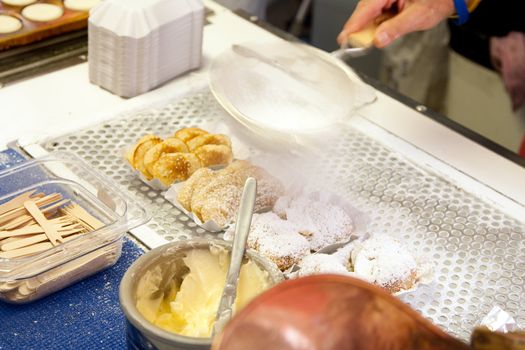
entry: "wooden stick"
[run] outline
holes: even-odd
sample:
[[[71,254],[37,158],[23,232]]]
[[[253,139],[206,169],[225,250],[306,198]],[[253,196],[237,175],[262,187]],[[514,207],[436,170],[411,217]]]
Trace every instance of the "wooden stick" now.
[[[33,216],[25,214],[20,216],[16,219],[2,226],[0,226],[1,231],[2,230],[11,230],[19,227],[25,224],[31,224],[32,219],[33,221]],[[41,210],[42,213],[47,213],[69,202],[71,200],[67,199],[58,202]]]
[[[54,225],[48,221],[33,201],[28,201],[24,203],[24,207],[44,230],[46,235],[51,243],[51,244],[55,246],[59,244],[59,240],[61,240],[61,237],[57,231]]]
[[[9,231],[0,231],[0,239],[24,235],[42,233],[44,232],[42,228],[38,225],[29,225],[31,226],[27,226],[20,229]]]
[[[5,244],[8,243],[18,241],[18,240],[28,238],[32,236],[33,235],[27,235],[23,236],[19,236],[7,238],[0,241],[0,247]]]
[[[9,259],[21,257],[35,254],[55,247],[49,242],[40,243],[34,244],[30,246],[18,249],[7,251],[9,252],[0,252],[0,258],[4,258]],[[74,234],[64,238],[63,241],[66,242],[76,238],[82,234]]]
[[[50,242],[43,242],[45,243],[40,243],[32,245],[28,247],[23,248],[9,251],[10,252],[0,252],[0,258],[15,258],[29,255],[44,251],[54,247],[53,246]]]
[[[44,196],[43,194],[39,193],[32,197],[31,196],[37,191],[35,190],[31,190],[33,191],[26,192],[20,195],[1,205],[0,206],[0,214],[3,214],[20,207],[24,204],[22,203],[32,198],[40,198]]]
[[[88,225],[94,230],[101,228],[105,226],[101,221],[94,217],[90,214],[83,208],[77,204],[73,203],[72,204],[63,208],[65,212],[77,218],[82,221]]]
[[[0,215],[0,224],[7,222],[16,218],[24,214],[25,210],[23,206],[22,206],[8,212]],[[41,207],[53,203],[62,199],[62,195],[58,193],[54,193],[36,200],[34,202],[37,207]]]
[[[0,239],[12,237],[25,235],[34,234],[44,233],[44,229],[40,226],[36,224],[30,225],[16,230],[6,231],[0,231]],[[67,221],[62,223],[55,220],[48,220],[57,226],[57,231],[60,233],[73,229],[80,228],[85,228],[77,222],[71,222]]]
[[[373,46],[375,38],[376,31],[380,24],[393,17],[396,14],[388,12],[382,14],[371,22],[358,32],[351,33],[347,38],[347,40],[351,47],[359,47],[368,48]]]
[[[29,246],[38,243],[46,241],[49,237],[45,234],[39,234],[31,237],[19,240],[2,245],[0,249],[3,251],[9,251]],[[73,229],[65,231],[60,232],[60,235],[63,237],[69,236],[73,234],[82,232],[85,229],[81,228],[80,229],[76,228],[78,229]]]

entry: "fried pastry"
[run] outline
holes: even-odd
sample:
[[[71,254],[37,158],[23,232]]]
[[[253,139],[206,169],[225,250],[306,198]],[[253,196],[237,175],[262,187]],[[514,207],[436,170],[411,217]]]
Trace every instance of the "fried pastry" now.
[[[211,179],[213,175],[213,171],[208,168],[200,168],[187,180],[178,193],[177,198],[183,207],[188,211],[192,211],[191,204],[191,200],[195,189],[202,186]]]
[[[150,148],[144,155],[144,166],[151,175],[153,172],[153,168],[155,164],[163,154],[170,153],[184,153],[188,152],[188,148],[184,142],[176,138],[168,138],[163,141]]]
[[[221,227],[226,226],[234,216],[238,208],[238,207],[242,193],[239,189],[239,187],[234,185],[229,184],[224,186],[213,188],[205,200],[196,201],[192,201],[192,212],[199,217],[202,222],[214,221]]]
[[[152,172],[153,177],[159,179],[164,185],[168,186],[177,181],[184,181],[189,177],[197,170],[201,167],[200,161],[198,159],[193,153],[165,153],[153,165]]]
[[[208,132],[199,128],[193,127],[191,128],[183,128],[177,131],[174,135],[174,137],[179,139],[186,143],[187,143],[192,139],[196,137],[201,135],[208,134]]]
[[[221,134],[202,134],[204,135],[197,136],[186,142],[191,153],[200,147],[206,145],[223,145],[227,146],[231,148],[231,142],[228,136]]]
[[[417,261],[408,248],[396,239],[387,235],[379,235],[371,238],[358,245],[351,253],[351,262],[353,270],[356,274],[372,283],[380,286],[393,293],[411,289],[417,281]]]
[[[252,220],[247,242],[248,247],[255,250],[259,253],[275,263],[281,271],[285,271],[293,265],[298,263],[311,252],[309,243],[304,237],[299,234],[298,229],[296,225],[280,218],[274,212],[266,212],[261,214],[254,214]],[[232,225],[224,234],[224,240],[233,240],[236,231]]]
[[[268,206],[271,207],[284,190],[279,181],[262,169],[251,164],[245,161],[235,161],[226,168],[210,173],[198,172],[195,180],[192,176],[182,187],[178,196],[179,201],[186,209],[191,208],[191,211],[203,222],[214,220],[219,226],[224,226],[234,217],[237,210],[245,181],[249,177],[255,177],[258,181],[256,202],[255,209],[256,211]]]
[[[130,152],[125,156],[133,168],[141,172],[147,180],[158,179],[163,185],[168,186],[177,181],[184,181],[199,168],[231,164],[233,157],[231,142],[228,136],[221,134],[210,134],[206,131],[199,128],[184,128],[177,131],[174,136],[164,140],[154,135],[147,135],[141,138]],[[187,200],[188,207],[191,202]]]
[[[201,162],[204,167],[230,164],[232,162],[233,158],[231,147],[224,145],[216,145],[208,144],[200,147],[193,151],[193,152]]]
[[[162,142],[162,138],[149,134],[151,135],[146,135],[139,140],[133,149],[128,156],[128,160],[133,167],[141,172],[147,179],[151,179],[152,175],[146,168],[144,162],[144,156],[149,149]]]
[[[344,209],[331,203],[312,199],[305,195],[301,195],[290,199],[282,199],[274,210],[279,216],[299,224],[300,231],[310,242],[312,250],[316,251],[328,245],[348,240],[351,236],[353,232],[354,226],[352,218],[346,213]]]

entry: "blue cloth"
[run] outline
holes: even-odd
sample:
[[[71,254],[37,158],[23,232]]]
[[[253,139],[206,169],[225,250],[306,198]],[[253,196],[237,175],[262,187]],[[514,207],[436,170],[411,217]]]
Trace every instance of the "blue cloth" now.
[[[104,349],[117,350],[126,348],[125,337],[125,318],[120,309],[118,296],[119,284],[126,270],[143,252],[140,248],[125,238],[122,255],[116,265],[76,284],[29,304],[19,305],[13,305],[0,302],[0,350],[30,350],[75,349],[79,350]]]
[[[126,270],[143,252],[139,247],[125,238],[121,259],[114,266],[47,297],[29,304],[21,305],[13,305],[0,302],[0,350],[53,349],[125,349],[125,321],[124,316],[120,309],[118,296],[119,284]],[[25,161],[24,157],[12,150],[0,152],[0,170],[11,167],[15,164]]]

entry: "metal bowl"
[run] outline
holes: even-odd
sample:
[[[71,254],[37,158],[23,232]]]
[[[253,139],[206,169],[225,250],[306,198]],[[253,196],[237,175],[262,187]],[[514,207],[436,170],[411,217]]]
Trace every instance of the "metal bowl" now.
[[[173,333],[162,329],[147,321],[136,308],[136,289],[138,282],[145,272],[160,265],[173,267],[180,266],[176,261],[182,261],[186,251],[194,249],[207,249],[214,246],[224,248],[230,252],[232,247],[231,242],[219,240],[193,239],[192,240],[173,242],[154,249],[148,252],[135,261],[125,274],[121,282],[119,295],[121,308],[125,314],[127,327],[126,336],[129,349],[157,349],[162,350],[185,349],[209,349],[211,345],[211,338],[201,338],[189,337]],[[283,275],[274,264],[252,251],[247,251],[246,256],[253,261],[262,269],[268,272],[271,284],[276,284],[284,280]],[[186,272],[182,269],[174,271],[174,278]]]

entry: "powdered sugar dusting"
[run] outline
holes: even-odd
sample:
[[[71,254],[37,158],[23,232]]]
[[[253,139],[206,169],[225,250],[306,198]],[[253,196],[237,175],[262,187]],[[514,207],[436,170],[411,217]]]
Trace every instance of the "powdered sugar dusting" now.
[[[366,277],[374,283],[384,286],[409,279],[416,272],[417,266],[415,258],[406,247],[397,240],[387,235],[378,235],[365,241],[354,249],[351,255],[353,268],[356,273]]]
[[[286,204],[286,200],[277,203],[278,207],[274,208],[281,217],[285,214],[287,220],[295,223],[298,227],[300,232],[307,238],[310,243],[311,250],[316,251],[330,244],[346,241],[351,237],[353,230],[353,222],[351,217],[340,207],[329,202],[313,200],[304,195],[301,195],[290,200]]]
[[[284,271],[298,262],[312,251],[316,251],[331,244],[348,241],[352,237],[354,225],[352,218],[340,199],[336,201],[333,194],[314,192],[305,194],[298,191],[292,191],[292,195],[278,197],[273,207],[273,212],[254,215],[248,240],[248,246],[277,263],[280,269]],[[234,227],[232,227],[224,234],[224,239],[231,240],[234,235]],[[349,256],[348,252],[346,259],[348,262]]]
[[[353,275],[346,267],[337,257],[333,255],[323,254],[311,254],[303,259],[300,263],[300,268],[297,272],[293,277],[301,277],[318,274],[323,274],[330,273],[344,275]]]
[[[430,283],[433,278],[433,266],[426,258],[415,257],[404,244],[389,235],[376,235],[362,242],[353,241],[332,254],[311,254],[302,259],[298,265],[299,270],[287,273],[288,278],[294,278],[317,274],[332,273],[356,277],[385,288],[392,293],[404,292],[412,289],[419,283]]]
[[[299,232],[297,226],[293,223],[282,219],[273,212],[258,214],[254,214],[252,218],[252,222],[248,239],[248,247],[258,251],[262,255],[275,262],[281,270],[285,270],[294,264],[298,263],[303,257],[310,253],[310,244]],[[232,240],[235,234],[234,227],[230,227],[224,234],[224,239],[228,240]]]

